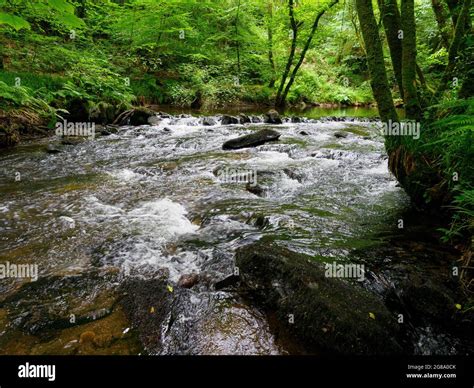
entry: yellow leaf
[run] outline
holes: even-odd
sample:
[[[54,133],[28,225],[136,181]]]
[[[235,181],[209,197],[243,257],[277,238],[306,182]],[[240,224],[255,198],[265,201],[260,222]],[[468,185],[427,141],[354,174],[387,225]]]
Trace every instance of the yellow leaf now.
[[[168,285],[167,288],[169,292],[173,292],[173,287],[170,285]]]
[[[371,312],[369,312],[369,316],[370,318],[375,320],[375,314]]]
[[[459,310],[463,309],[462,308],[461,304],[456,304],[455,307]]]
[[[150,308],[150,313],[154,313],[155,312],[155,308],[153,307]]]

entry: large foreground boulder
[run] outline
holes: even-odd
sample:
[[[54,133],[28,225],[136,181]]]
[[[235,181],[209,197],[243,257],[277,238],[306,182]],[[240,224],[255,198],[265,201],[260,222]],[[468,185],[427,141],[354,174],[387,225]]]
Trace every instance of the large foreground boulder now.
[[[402,349],[397,340],[399,334],[395,316],[390,313],[379,298],[365,290],[360,286],[341,279],[326,277],[324,265],[315,262],[308,256],[292,252],[273,243],[259,242],[242,248],[237,251],[236,262],[241,276],[242,290],[251,298],[268,312],[275,313],[279,321],[283,324],[313,352],[326,352],[334,354],[401,354]]]
[[[270,141],[274,141],[278,140],[281,134],[273,130],[269,129],[262,129],[262,130],[255,132],[251,134],[236,138],[228,141],[223,144],[223,150],[234,150],[243,148],[254,147],[264,144]]]

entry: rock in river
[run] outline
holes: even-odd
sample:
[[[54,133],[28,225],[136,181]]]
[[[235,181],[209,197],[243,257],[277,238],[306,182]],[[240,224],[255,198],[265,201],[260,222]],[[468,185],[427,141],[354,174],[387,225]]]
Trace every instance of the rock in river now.
[[[394,315],[390,313],[381,300],[358,285],[341,279],[326,277],[324,266],[305,255],[292,252],[273,243],[262,241],[237,250],[236,263],[239,269],[243,286],[242,290],[268,312],[275,312],[278,319],[313,352],[323,351],[335,354],[397,354],[402,352],[402,348],[397,341],[399,331]],[[291,315],[293,324],[288,321]]]
[[[195,273],[191,273],[193,274],[183,274],[180,278],[178,282],[178,286],[185,288],[191,288],[199,282],[199,275]]]
[[[274,141],[278,140],[281,134],[273,130],[269,129],[263,129],[257,132],[227,141],[223,145],[223,150],[233,150],[250,147],[255,147],[263,144],[270,141]]]
[[[264,122],[270,124],[282,124],[282,120],[279,114],[276,110],[271,110],[265,114],[265,117]]]
[[[228,125],[235,124],[239,124],[239,119],[236,117],[227,115],[223,115],[221,121],[221,125]]]

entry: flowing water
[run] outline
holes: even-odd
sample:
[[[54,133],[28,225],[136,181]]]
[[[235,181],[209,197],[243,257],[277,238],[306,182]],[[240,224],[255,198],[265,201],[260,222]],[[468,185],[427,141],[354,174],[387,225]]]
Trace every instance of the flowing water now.
[[[0,353],[85,353],[124,354],[146,352],[154,354],[281,354],[296,352],[292,343],[273,336],[271,320],[230,290],[216,290],[213,284],[232,274],[235,249],[264,237],[292,250],[304,253],[322,262],[363,262],[371,275],[364,286],[381,295],[414,268],[414,261],[419,260],[422,272],[434,266],[432,259],[455,254],[422,234],[429,222],[413,215],[408,198],[388,171],[382,137],[371,123],[361,120],[334,121],[306,119],[301,123],[286,122],[274,128],[282,134],[278,142],[236,151],[221,150],[225,141],[261,128],[266,124],[222,125],[203,126],[201,118],[184,115],[166,118],[155,126],[121,127],[118,133],[73,145],[66,145],[60,154],[45,153],[45,147],[52,139],[32,142],[0,154],[0,263],[38,264],[39,280],[31,283],[26,279],[0,279]],[[175,299],[163,323],[160,346],[139,344],[134,327],[117,304],[117,290],[130,279],[152,279],[158,276],[166,277],[166,291]],[[459,353],[459,341],[446,333],[439,333],[429,325],[421,325],[413,331],[414,353]],[[221,181],[218,172],[232,170],[256,172],[258,192],[243,183]],[[191,289],[181,289],[177,284],[181,275],[206,274],[209,282],[202,281]],[[406,228],[397,229],[399,218],[405,218]],[[336,131],[344,131],[343,137],[335,137]],[[155,308],[148,306],[152,315]]]

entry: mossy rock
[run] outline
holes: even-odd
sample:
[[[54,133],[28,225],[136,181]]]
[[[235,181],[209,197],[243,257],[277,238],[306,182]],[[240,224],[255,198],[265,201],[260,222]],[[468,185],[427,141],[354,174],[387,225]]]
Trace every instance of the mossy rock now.
[[[338,279],[325,277],[324,267],[307,256],[289,251],[272,243],[263,241],[238,249],[236,261],[241,276],[242,290],[258,304],[269,312],[275,312],[279,320],[298,338],[308,346],[309,351],[317,353],[321,351],[332,354],[362,354],[366,355],[383,354],[398,354],[402,352],[402,348],[397,341],[399,334],[395,316],[390,313],[379,298],[365,290],[361,286]],[[290,316],[294,317],[294,323],[289,322]]]

